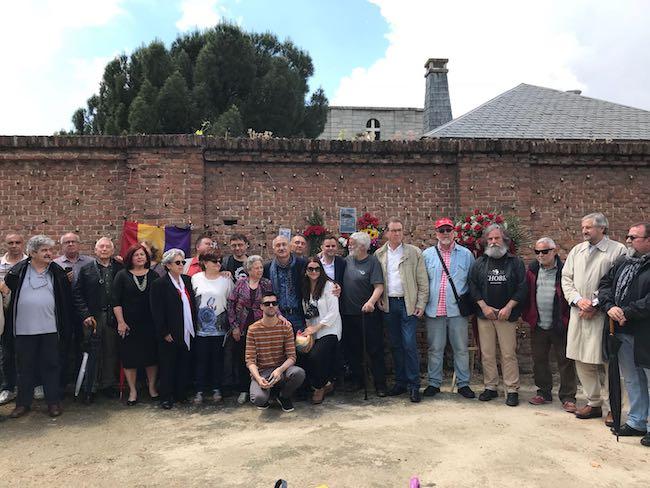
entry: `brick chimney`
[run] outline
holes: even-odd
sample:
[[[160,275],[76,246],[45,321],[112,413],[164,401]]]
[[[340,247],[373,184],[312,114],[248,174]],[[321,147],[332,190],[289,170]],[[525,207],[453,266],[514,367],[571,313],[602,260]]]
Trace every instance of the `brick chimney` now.
[[[423,125],[423,132],[426,133],[452,120],[451,108],[447,76],[448,71],[447,66],[448,59],[429,58],[425,65],[426,72],[425,73],[426,82]]]

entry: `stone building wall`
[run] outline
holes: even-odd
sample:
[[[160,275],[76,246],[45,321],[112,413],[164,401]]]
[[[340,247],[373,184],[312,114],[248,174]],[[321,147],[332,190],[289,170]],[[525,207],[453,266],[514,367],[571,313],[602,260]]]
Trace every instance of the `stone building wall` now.
[[[419,138],[423,132],[423,109],[413,108],[351,107],[344,107],[330,106],[328,110],[328,116],[323,132],[317,139],[330,140],[342,139],[347,140],[352,140],[360,133],[364,133],[367,129],[368,120],[374,119],[379,122],[379,140],[411,140]]]

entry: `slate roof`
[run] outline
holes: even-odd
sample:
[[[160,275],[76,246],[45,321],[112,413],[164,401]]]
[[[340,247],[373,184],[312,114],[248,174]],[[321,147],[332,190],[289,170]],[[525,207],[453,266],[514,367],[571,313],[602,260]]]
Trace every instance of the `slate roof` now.
[[[525,84],[520,84],[469,112],[427,133],[422,137],[431,138],[464,138],[519,139],[591,140],[596,139],[627,140],[650,140],[650,111],[630,107],[587,97],[573,93]]]

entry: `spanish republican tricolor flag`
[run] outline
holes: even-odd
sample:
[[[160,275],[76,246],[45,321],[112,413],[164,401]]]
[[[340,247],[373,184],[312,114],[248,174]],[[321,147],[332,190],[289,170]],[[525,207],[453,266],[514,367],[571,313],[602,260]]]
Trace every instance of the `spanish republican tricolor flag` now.
[[[129,248],[135,244],[144,241],[150,241],[155,248],[159,249],[161,254],[170,249],[175,248],[183,250],[187,256],[191,256],[191,229],[174,226],[167,226],[163,227],[135,222],[125,221],[121,240],[120,255],[124,256]]]

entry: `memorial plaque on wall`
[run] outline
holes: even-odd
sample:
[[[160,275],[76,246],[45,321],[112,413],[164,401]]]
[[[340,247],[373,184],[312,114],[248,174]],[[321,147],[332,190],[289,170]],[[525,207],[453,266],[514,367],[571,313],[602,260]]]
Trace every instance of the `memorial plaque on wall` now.
[[[356,228],[357,216],[356,208],[352,208],[342,207],[339,212],[339,232],[342,234],[346,233],[349,234],[356,232]]]

